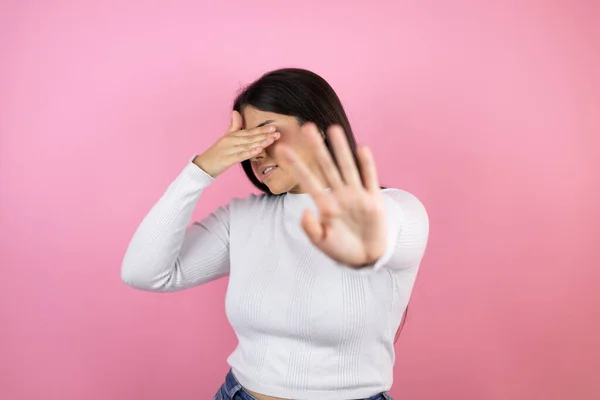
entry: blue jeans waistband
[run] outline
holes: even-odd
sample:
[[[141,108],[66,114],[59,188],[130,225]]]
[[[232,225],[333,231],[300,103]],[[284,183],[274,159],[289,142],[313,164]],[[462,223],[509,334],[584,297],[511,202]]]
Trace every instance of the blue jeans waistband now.
[[[237,400],[257,400],[246,391],[235,377],[232,371],[230,370],[225,379],[224,383],[215,397],[214,400],[230,400],[235,398]],[[364,400],[394,400],[386,393],[381,393]],[[236,394],[238,395],[236,398]]]

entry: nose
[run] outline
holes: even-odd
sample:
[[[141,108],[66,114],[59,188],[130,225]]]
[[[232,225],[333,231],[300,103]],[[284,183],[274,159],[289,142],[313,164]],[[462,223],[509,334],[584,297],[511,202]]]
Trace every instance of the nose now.
[[[254,162],[260,160],[260,159],[264,159],[266,155],[266,153],[265,149],[261,149],[263,150],[258,154],[250,159],[250,161]]]

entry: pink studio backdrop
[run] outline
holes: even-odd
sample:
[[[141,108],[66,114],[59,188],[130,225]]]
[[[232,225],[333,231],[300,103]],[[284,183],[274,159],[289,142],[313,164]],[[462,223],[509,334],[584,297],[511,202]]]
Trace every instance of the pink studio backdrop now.
[[[599,2],[587,1],[505,1],[492,5],[479,1],[308,1],[200,2],[196,1],[106,2],[3,1],[0,7],[0,268],[0,399],[210,399],[227,371],[226,358],[237,343],[224,315],[225,279],[178,294],[150,294],[127,288],[120,280],[120,262],[135,227],[190,157],[210,145],[227,127],[232,99],[241,85],[276,67],[297,66],[313,69],[331,82],[345,104],[360,141],[372,145],[384,184],[415,192],[428,207],[431,220],[431,241],[413,294],[408,321],[398,344],[393,395],[400,399],[600,399],[599,291],[600,51]],[[234,196],[245,196],[252,189],[236,166],[210,187],[197,211],[198,219]]]

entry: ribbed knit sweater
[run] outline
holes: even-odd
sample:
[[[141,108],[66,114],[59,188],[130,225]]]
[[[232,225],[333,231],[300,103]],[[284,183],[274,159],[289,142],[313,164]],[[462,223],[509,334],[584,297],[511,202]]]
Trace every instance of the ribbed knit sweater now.
[[[289,193],[279,196],[251,195],[243,199],[234,199],[200,221],[192,222],[192,215],[204,189],[210,185],[213,178],[190,161],[146,216],[133,236],[123,261],[122,280],[131,286],[148,291],[175,291],[193,287],[229,275],[226,299],[226,314],[238,338],[238,346],[227,360],[240,384],[251,391],[282,398],[335,400],[365,398],[390,389],[393,378],[392,370],[395,357],[393,339],[409,299],[427,242],[429,227],[427,213],[419,200],[410,193],[395,189],[383,189],[388,227],[386,253],[375,264],[358,270],[336,262],[320,251],[311,243],[300,224],[303,211],[308,208],[318,213],[310,195]]]

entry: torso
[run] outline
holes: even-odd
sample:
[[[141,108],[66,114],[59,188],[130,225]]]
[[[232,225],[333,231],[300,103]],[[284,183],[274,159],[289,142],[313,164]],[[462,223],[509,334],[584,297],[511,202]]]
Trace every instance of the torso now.
[[[295,398],[295,394],[312,392],[313,397],[331,398],[331,394],[345,391],[353,398],[365,398],[377,392],[388,390],[392,380],[392,369],[394,357],[393,338],[412,289],[416,270],[397,275],[386,270],[364,274],[335,262],[313,246],[301,227],[300,221],[304,208],[315,209],[309,197],[287,196],[275,199],[255,198],[243,200],[243,205],[231,204],[230,248],[231,258],[226,303],[227,316],[238,338],[238,346],[227,360],[237,378],[247,391],[258,400],[283,400]]]
[[[253,392],[247,389],[243,389],[245,390],[257,400],[290,400],[277,397],[268,396]]]

